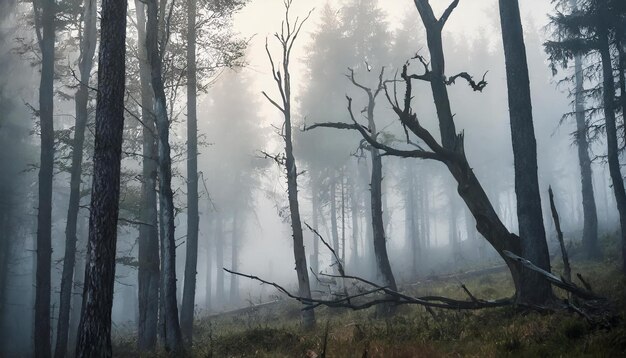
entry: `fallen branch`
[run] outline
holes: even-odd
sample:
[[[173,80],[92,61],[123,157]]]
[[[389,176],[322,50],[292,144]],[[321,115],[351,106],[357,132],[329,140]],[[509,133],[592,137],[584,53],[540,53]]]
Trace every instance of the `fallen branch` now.
[[[526,268],[541,274],[546,279],[554,285],[567,291],[581,298],[593,300],[604,299],[604,298],[597,295],[570,282],[567,282],[553,274],[538,267],[528,260],[516,255],[509,251],[503,250],[504,255],[519,263]]]
[[[325,306],[335,308],[348,308],[354,310],[362,310],[377,305],[386,303],[401,304],[412,304],[428,307],[450,309],[478,309],[508,306],[514,304],[514,300],[509,298],[494,300],[480,300],[475,298],[471,301],[459,300],[438,296],[411,297],[391,289],[385,286],[381,286],[359,277],[347,275],[341,276],[337,275],[323,274],[324,276],[355,280],[370,285],[373,289],[360,293],[334,300],[330,300],[302,297],[291,293],[283,287],[273,282],[267,281],[256,276],[241,273],[222,268],[228,273],[248,278],[274,287],[291,298],[303,303],[306,306],[301,310],[309,310],[321,306]],[[376,293],[383,293],[384,296],[361,303],[354,303],[354,299],[370,295]]]

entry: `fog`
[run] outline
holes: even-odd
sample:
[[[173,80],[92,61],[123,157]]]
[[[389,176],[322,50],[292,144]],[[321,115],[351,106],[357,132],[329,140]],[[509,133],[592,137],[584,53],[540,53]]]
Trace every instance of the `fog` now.
[[[232,67],[221,65],[199,74],[198,115],[199,239],[195,301],[195,317],[203,317],[275,300],[281,295],[272,287],[222,271],[224,267],[272,281],[294,292],[298,290],[285,170],[273,157],[285,150],[283,116],[261,93],[280,99],[264,47],[267,40],[272,54],[280,52],[273,34],[280,29],[285,10],[281,0],[252,0],[224,24],[213,24],[229,40],[248,44]],[[374,254],[370,197],[371,155],[358,131],[306,127],[323,122],[351,123],[346,96],[350,96],[357,121],[366,124],[367,96],[348,79],[350,67],[358,83],[375,90],[382,67],[388,88],[402,98],[404,89],[399,76],[405,62],[417,54],[428,57],[425,32],[413,2],[406,0],[295,1],[290,14],[302,20],[313,9],[291,53],[292,109],[294,154],[298,169],[298,192],[306,255],[311,272],[336,273],[333,255],[307,226],[313,226],[325,240],[335,245],[348,273],[382,283]],[[38,96],[40,57],[33,28],[31,3],[0,2],[0,197],[2,228],[0,252],[0,355],[32,354],[39,153]],[[504,264],[501,258],[476,229],[476,222],[457,192],[457,185],[444,164],[429,160],[382,156],[382,200],[385,235],[390,265],[398,284],[410,284],[424,278]],[[466,72],[489,83],[482,91],[474,91],[461,80],[447,89],[458,132],[464,132],[466,157],[508,231],[518,233],[513,159],[504,55],[496,1],[462,0],[443,32],[446,74]],[[566,69],[553,77],[543,45],[550,34],[546,28],[550,2],[536,0],[520,2],[528,62],[543,214],[550,254],[559,254],[547,193],[549,185],[553,188],[567,243],[578,248],[582,236],[583,216],[580,169],[574,139],[575,119],[562,117],[573,110],[572,84],[558,82],[570,73]],[[114,337],[123,337],[137,333],[138,256],[142,173],[140,106],[137,31],[129,20],[127,35],[127,89],[115,286],[112,316]],[[55,148],[52,225],[51,336],[55,337],[70,187],[71,141],[76,113],[73,97],[76,90],[79,52],[76,28],[57,33],[54,112]],[[176,78],[165,84],[169,102],[175,220],[177,290],[179,306],[182,300],[187,242],[187,108],[184,85],[174,91]],[[76,337],[88,228],[96,95],[92,93],[86,136],[78,227],[77,261],[70,324],[70,343]],[[600,236],[618,231],[619,220],[605,158],[605,137],[597,136],[590,149]],[[376,98],[375,117],[380,141],[407,150],[406,133],[382,91]],[[436,108],[427,82],[414,83],[412,107],[423,125],[440,141]],[[214,62],[222,48],[212,48],[199,40],[198,56]],[[310,273],[313,292],[329,290]],[[432,0],[432,7],[440,15],[449,1]],[[419,73],[422,66],[414,58],[408,69]],[[174,78],[178,64],[174,58],[169,64]],[[175,48],[184,36],[175,35],[171,47]],[[134,4],[129,2],[129,18],[134,19]],[[90,84],[95,86],[97,67],[93,69]]]

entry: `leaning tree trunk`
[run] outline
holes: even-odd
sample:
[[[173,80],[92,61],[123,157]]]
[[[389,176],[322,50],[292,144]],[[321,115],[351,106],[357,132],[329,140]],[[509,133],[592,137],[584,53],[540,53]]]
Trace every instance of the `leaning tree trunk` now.
[[[529,77],[523,33],[519,9],[518,0],[499,0],[500,15],[506,66],[508,95],[515,174],[515,190],[517,198],[517,211],[522,256],[546,271],[550,272],[550,261],[543,221],[540,192],[538,183],[536,142],[533,123]],[[527,289],[520,292],[522,300],[528,303],[542,304],[553,298],[551,284],[537,273],[526,269],[522,271],[522,283]]]
[[[142,131],[143,145],[141,199],[141,216],[142,224],[139,229],[138,256],[139,265],[138,272],[138,350],[143,351],[151,351],[155,349],[157,341],[158,313],[159,309],[160,259],[156,185],[157,174],[156,151],[156,135],[155,120],[153,110],[153,92],[151,88],[150,68],[146,45],[146,27],[145,4],[139,0],[135,0],[137,23],[141,92],[142,114],[143,127]]]
[[[37,223],[35,309],[35,328],[34,333],[35,357],[50,357],[51,353],[50,331],[51,265],[52,248],[51,243],[52,189],[53,179],[54,153],[53,94],[55,51],[55,0],[35,0],[35,3],[41,3],[41,15],[35,14],[36,18],[40,16],[42,31],[40,44],[41,54],[41,76],[39,92],[39,110],[41,137],[41,148],[38,191],[39,201]]]
[[[611,56],[609,45],[609,32],[607,26],[608,12],[606,0],[599,0],[599,19],[598,23],[601,24],[598,28],[599,48],[602,61],[603,79],[603,99],[607,141],[607,149],[609,170],[620,219],[622,246],[622,256],[623,262],[622,271],[626,275],[626,192],[624,187],[624,183],[620,168],[616,122],[614,106],[615,89]]]
[[[70,194],[66,226],[66,234],[64,260],[61,282],[61,287],[59,307],[59,316],[57,324],[57,335],[55,351],[55,358],[61,358],[66,357],[74,271],[76,258],[77,232],[77,225],[80,197],[80,190],[85,133],[86,126],[88,119],[89,81],[93,64],[97,38],[96,18],[97,12],[97,5],[95,0],[85,0],[83,21],[84,25],[83,34],[81,41],[79,70],[80,68],[80,79],[79,88],[75,96],[76,116],[72,154],[70,189]]]
[[[187,0],[187,6],[187,123],[187,150],[188,154],[187,167],[187,240],[183,295],[181,313],[181,329],[184,337],[188,342],[192,342],[193,321],[195,302],[198,250],[198,230],[199,222],[198,205],[197,134],[196,97],[197,93],[196,62],[196,0]]]
[[[117,225],[119,206],[121,155],[124,119],[126,14],[127,6],[126,1],[103,0],[101,15],[101,35],[99,55],[97,104],[96,113],[96,127],[93,164],[93,180],[91,197],[89,239],[87,249],[84,290],[78,341],[76,349],[76,357],[111,357],[111,313],[113,298],[117,233]]]
[[[595,259],[600,257],[600,251],[598,245],[598,224],[596,204],[594,194],[592,178],[592,171],[591,162],[589,154],[589,144],[587,134],[587,128],[584,110],[582,60],[580,55],[576,55],[574,60],[575,66],[575,101],[576,123],[577,129],[576,136],[579,164],[581,172],[582,195],[583,215],[583,233],[582,240],[585,254],[588,258]],[[576,5],[576,0],[571,2]]]
[[[171,164],[169,138],[169,122],[162,75],[162,62],[160,52],[163,48],[159,49],[158,32],[158,18],[159,8],[156,0],[149,0],[148,5],[147,38],[147,52],[150,60],[151,74],[151,81],[154,93],[156,126],[157,130],[157,139],[159,190],[160,223],[163,230],[163,248],[162,285],[165,333],[165,344],[166,350],[176,353],[182,350],[182,337],[179,322],[176,292],[176,253],[173,194],[171,186]]]

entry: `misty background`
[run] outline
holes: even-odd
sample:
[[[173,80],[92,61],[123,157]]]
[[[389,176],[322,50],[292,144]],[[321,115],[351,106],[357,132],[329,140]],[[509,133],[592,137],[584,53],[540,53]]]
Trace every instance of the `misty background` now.
[[[282,0],[252,1],[235,15],[230,26],[233,36],[248,42],[241,68],[216,70],[206,81],[206,92],[198,96],[200,218],[196,310],[200,314],[211,314],[277,299],[275,290],[252,281],[233,278],[222,267],[259,276],[296,290],[284,171],[263,154],[282,150],[280,113],[262,97],[261,91],[277,95],[264,48],[266,39],[278,30],[284,13]],[[349,122],[345,95],[352,96],[356,115],[366,105],[363,95],[346,77],[350,66],[361,83],[374,87],[382,67],[390,80],[410,57],[426,51],[425,35],[412,0],[320,0],[295,2],[291,14],[302,17],[315,8],[292,55],[293,109],[294,122],[300,130],[317,122]],[[0,282],[8,287],[3,296],[0,345],[18,353],[31,350],[34,295],[34,239],[36,234],[38,127],[32,104],[37,102],[39,73],[36,56],[24,47],[35,40],[26,4],[3,0],[0,4],[0,164],[0,196],[2,231],[11,240],[1,240],[0,259],[10,263]],[[501,265],[501,260],[475,229],[475,222],[454,190],[456,185],[442,164],[418,160],[383,157],[383,199],[387,246],[395,278],[404,284],[430,275],[456,272],[468,267]],[[463,0],[443,32],[448,73],[467,72],[489,83],[480,94],[460,84],[448,88],[458,130],[464,132],[467,157],[508,230],[518,232],[505,70],[496,0]],[[314,225],[327,241],[337,236],[349,273],[376,278],[367,214],[369,162],[359,149],[361,138],[357,133],[321,128],[310,131],[294,130],[295,154],[301,172],[299,194],[303,222]],[[561,117],[573,110],[570,86],[557,84],[563,75],[552,76],[543,47],[550,2],[536,0],[520,2],[529,68],[544,218],[551,254],[556,254],[557,243],[547,200],[548,185],[554,189],[567,241],[578,242],[582,234],[580,171],[572,134],[576,129],[575,120]],[[134,221],[141,169],[138,146],[128,139],[124,148],[122,194],[113,318],[115,335],[134,331],[137,318],[137,248],[138,226]],[[58,132],[53,195],[52,318],[56,313],[64,247],[64,233],[69,191],[69,177],[63,133],[72,131],[75,104],[65,95],[77,84],[70,74],[78,54],[71,44],[58,57],[55,91],[55,125]],[[172,107],[173,187],[175,197],[178,285],[183,283],[186,229],[185,102],[179,101]],[[596,138],[591,147],[593,178],[601,234],[617,231],[618,216],[604,159],[604,138]],[[383,95],[377,97],[376,124],[389,143],[404,141],[404,131]],[[428,86],[420,82],[414,89],[414,108],[425,127],[437,133],[437,117]],[[407,203],[413,195],[419,203],[421,248],[416,257],[407,228]],[[89,199],[87,194],[80,200],[78,257],[85,256]],[[316,271],[333,272],[331,252],[320,246]],[[318,243],[311,231],[305,229],[305,246],[309,257]],[[140,127],[129,115],[125,135],[138,137]],[[404,186],[410,179],[419,181],[420,193],[408,193]],[[431,1],[436,13],[448,6],[448,1]],[[86,167],[90,168],[91,155],[85,155]],[[137,81],[128,75],[128,87]],[[76,267],[85,266],[80,257]]]

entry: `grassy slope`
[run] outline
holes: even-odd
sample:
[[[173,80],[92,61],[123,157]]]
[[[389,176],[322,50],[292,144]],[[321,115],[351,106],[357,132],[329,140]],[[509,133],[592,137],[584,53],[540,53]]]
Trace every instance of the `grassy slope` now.
[[[578,316],[564,312],[555,314],[521,313],[513,308],[492,309],[479,311],[463,311],[435,310],[434,316],[417,306],[403,306],[393,318],[384,320],[374,318],[375,309],[356,312],[352,311],[322,308],[317,311],[318,328],[311,332],[304,332],[298,327],[299,305],[286,301],[277,308],[241,315],[222,316],[210,321],[203,319],[197,322],[194,348],[190,352],[193,357],[306,357],[309,350],[319,355],[322,350],[327,323],[328,333],[327,357],[363,357],[366,349],[369,357],[492,357],[513,356],[536,357],[615,357],[626,356],[626,323],[621,322],[611,330],[594,329]],[[601,263],[573,262],[573,273],[581,272],[597,292],[611,298],[618,308],[622,317],[626,317],[626,279],[619,273],[617,260],[613,257]],[[504,297],[513,293],[506,273],[495,273],[481,277],[469,279],[464,283],[475,296],[486,299]],[[412,288],[411,294],[439,294],[459,298],[466,298],[457,281],[449,281]],[[129,337],[126,342],[120,339],[116,343],[116,356],[138,356]]]

